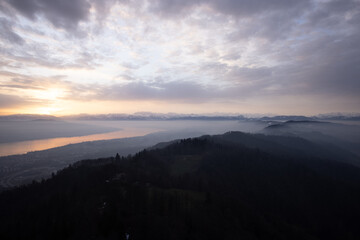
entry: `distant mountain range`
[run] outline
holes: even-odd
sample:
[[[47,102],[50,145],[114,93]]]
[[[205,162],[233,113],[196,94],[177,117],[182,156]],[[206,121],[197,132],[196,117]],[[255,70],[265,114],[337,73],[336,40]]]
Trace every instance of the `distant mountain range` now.
[[[105,114],[87,114],[69,115],[61,117],[58,117],[50,115],[24,114],[8,115],[0,116],[0,121],[12,121],[41,120],[249,120],[272,121],[291,121],[289,120],[298,121],[330,120],[349,121],[360,121],[360,114],[344,114],[340,113],[332,114],[324,114],[313,116],[291,115],[264,116],[260,117],[247,117],[243,115],[227,114],[188,114],[166,113],[139,112],[132,114],[115,113]]]
[[[172,113],[164,114],[160,113],[142,112],[131,114],[98,114],[94,115],[86,114],[72,115],[63,117],[63,119],[70,120],[245,120],[246,118],[241,115],[211,115],[189,114],[178,114]]]
[[[60,118],[50,115],[32,114],[16,114],[12,115],[6,115],[0,116],[0,121],[26,121],[43,120],[60,120]]]

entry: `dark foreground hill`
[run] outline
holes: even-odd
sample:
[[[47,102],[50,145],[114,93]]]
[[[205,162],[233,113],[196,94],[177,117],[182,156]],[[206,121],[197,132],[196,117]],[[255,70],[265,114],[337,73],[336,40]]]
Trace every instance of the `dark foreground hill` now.
[[[218,136],[207,136],[200,138],[183,140],[170,144],[161,144],[161,149],[145,150],[133,156],[81,161],[59,172],[50,179],[2,193],[0,197],[0,239],[127,239],[169,239],[360,239],[360,230],[358,226],[360,211],[360,170],[356,167],[332,160],[327,160],[317,151],[315,155],[304,150],[312,151],[317,147],[304,140],[287,137],[265,137],[234,132]],[[284,149],[289,144],[301,144],[301,151],[296,147]]]

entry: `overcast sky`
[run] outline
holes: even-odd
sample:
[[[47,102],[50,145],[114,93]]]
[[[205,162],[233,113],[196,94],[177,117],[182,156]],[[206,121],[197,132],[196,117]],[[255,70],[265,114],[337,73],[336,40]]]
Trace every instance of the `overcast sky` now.
[[[261,113],[310,115],[319,113],[340,112],[360,112],[360,0],[354,0],[170,0],[0,0],[0,114],[25,113],[37,113],[59,115],[79,113],[131,113],[139,111],[190,113]]]

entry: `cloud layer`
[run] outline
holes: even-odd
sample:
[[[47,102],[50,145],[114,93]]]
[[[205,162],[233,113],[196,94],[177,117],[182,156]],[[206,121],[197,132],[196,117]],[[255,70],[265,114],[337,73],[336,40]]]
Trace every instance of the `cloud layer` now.
[[[108,101],[114,104],[130,100],[134,105],[134,111],[150,109],[137,109],[136,101],[160,102],[171,112],[174,104],[188,106],[197,111],[196,105],[203,106],[216,104],[218,108],[211,111],[222,111],[221,106],[234,112],[259,112],[264,110],[260,105],[273,107],[266,112],[285,113],[298,109],[300,113],[309,114],[327,111],[360,111],[360,46],[360,0],[273,0],[261,1],[239,0],[110,0],[106,1],[94,0],[0,0],[0,80],[1,108],[16,111],[16,106],[27,103],[32,106],[36,103],[44,107],[59,109],[69,101],[82,102]],[[56,98],[46,97],[49,91],[57,92]],[[326,103],[336,101],[331,107],[324,107]]]

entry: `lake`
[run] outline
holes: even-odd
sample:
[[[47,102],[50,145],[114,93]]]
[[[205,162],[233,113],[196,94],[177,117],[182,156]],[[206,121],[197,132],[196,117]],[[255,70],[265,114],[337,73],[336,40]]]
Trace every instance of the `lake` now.
[[[191,120],[172,120],[170,121],[82,121],[62,122],[61,125],[57,122],[42,122],[40,126],[38,122],[25,121],[10,122],[0,122],[0,128],[3,127],[2,134],[6,131],[6,135],[10,137],[16,135],[17,139],[28,139],[30,132],[34,140],[18,141],[6,142],[7,137],[3,135],[0,145],[0,156],[5,156],[18,154],[22,154],[33,151],[39,151],[71,144],[90,141],[103,140],[141,136],[151,133],[161,131],[181,131],[183,130],[200,132],[204,134],[220,134],[229,131],[234,131],[255,132],[261,130],[265,125],[265,123],[248,121],[213,121]],[[61,134],[67,131],[72,131],[74,136],[64,137]],[[90,134],[95,130],[107,132],[103,133],[91,134],[86,135],[87,130]],[[44,138],[47,136],[53,136],[56,134],[62,137],[56,137]],[[76,129],[83,129],[82,133],[77,133]],[[110,128],[114,131],[108,132]],[[79,134],[84,136],[75,136]]]

